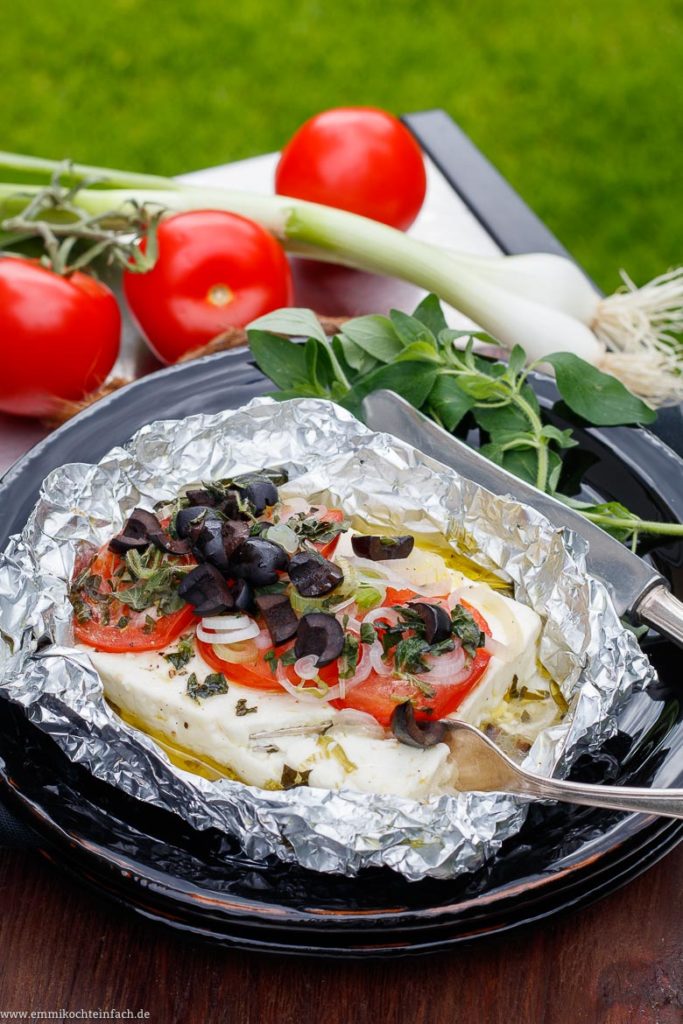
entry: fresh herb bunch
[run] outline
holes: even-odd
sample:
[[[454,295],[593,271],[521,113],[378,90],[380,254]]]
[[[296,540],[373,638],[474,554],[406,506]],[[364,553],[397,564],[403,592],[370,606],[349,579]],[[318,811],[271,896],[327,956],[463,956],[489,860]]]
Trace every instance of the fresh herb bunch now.
[[[528,378],[535,364],[527,366],[525,351],[516,345],[506,363],[476,355],[473,348],[475,338],[495,345],[491,337],[449,329],[436,295],[428,295],[411,315],[393,309],[388,317],[377,315],[360,316],[344,323],[334,337],[328,338],[315,314],[306,309],[283,309],[256,320],[249,331],[249,342],[258,367],[280,388],[274,398],[319,397],[333,400],[359,416],[363,398],[377,389],[391,389],[452,433],[469,414],[486,436],[480,452],[497,464],[571,506],[621,540],[636,544],[640,532],[683,537],[683,525],[641,520],[617,501],[592,506],[560,492],[564,453],[577,445],[570,428],[562,430],[546,420]],[[622,383],[569,352],[558,352],[543,359],[554,368],[557,387],[565,406],[589,424],[600,426],[650,424],[656,417],[656,412],[626,389]],[[292,339],[307,338],[303,345]]]

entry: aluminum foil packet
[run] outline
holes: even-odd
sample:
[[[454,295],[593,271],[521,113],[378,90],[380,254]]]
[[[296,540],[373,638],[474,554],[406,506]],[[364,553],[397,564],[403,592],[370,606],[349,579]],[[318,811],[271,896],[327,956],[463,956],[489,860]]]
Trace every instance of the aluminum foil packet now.
[[[564,774],[579,752],[594,750],[616,729],[616,717],[634,689],[648,684],[655,674],[632,634],[621,626],[605,586],[585,573],[582,538],[559,530],[528,505],[494,495],[387,434],[372,433],[345,410],[324,400],[302,399],[278,403],[263,397],[240,409],[149,424],[124,446],[112,449],[98,464],[66,464],[43,482],[41,496],[21,535],[13,538],[0,560],[0,695],[22,706],[29,720],[52,737],[69,758],[86,766],[94,775],[135,798],[174,812],[199,831],[212,827],[239,838],[248,856],[263,860],[272,856],[319,871],[353,875],[368,866],[387,866],[412,880],[450,877],[479,868],[524,823],[528,800],[501,794],[470,792],[435,797],[426,802],[343,790],[337,792],[305,787],[272,792],[228,780],[210,781],[172,765],[152,739],[122,722],[104,699],[102,684],[86,653],[73,647],[68,586],[78,549],[85,543],[100,546],[119,530],[131,509],[174,497],[188,483],[280,466],[288,470],[292,488],[313,499],[340,504],[350,516],[358,513],[365,522],[429,538],[442,537],[484,567],[502,574],[513,584],[515,597],[533,608],[544,620],[539,656],[571,705],[565,720],[539,734],[524,762],[545,774]]]

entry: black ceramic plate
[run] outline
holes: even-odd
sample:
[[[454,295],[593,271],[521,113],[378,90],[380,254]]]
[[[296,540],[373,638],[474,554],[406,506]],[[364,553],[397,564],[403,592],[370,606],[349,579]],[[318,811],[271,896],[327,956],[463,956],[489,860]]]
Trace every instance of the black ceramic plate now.
[[[138,803],[72,765],[47,737],[29,725],[18,710],[0,701],[1,796],[38,831],[43,852],[62,867],[145,916],[230,946],[285,952],[348,956],[425,952],[521,925],[593,900],[636,876],[675,844],[683,833],[683,822],[577,808],[535,804],[522,831],[481,872],[448,882],[408,883],[386,870],[366,872],[356,879],[320,875],[280,863],[257,864],[247,860],[231,840],[214,832],[196,833],[173,816]],[[214,412],[239,405],[266,389],[266,382],[241,350],[168,369],[138,382],[100,402],[44,440],[8,472],[0,487],[0,545],[26,521],[44,475],[67,461],[94,461],[149,420]],[[683,732],[679,702],[666,686],[677,681],[677,651],[664,641],[650,645],[662,682],[654,692],[639,695],[630,705],[619,733],[597,758],[577,766],[578,776],[658,785],[679,785]],[[583,449],[594,459],[583,480],[584,493],[620,498],[643,515],[682,517],[681,461],[645,430],[580,430]],[[652,555],[671,578],[681,566],[681,549],[672,544],[654,549]],[[556,399],[551,384],[539,379],[536,387],[546,407]]]

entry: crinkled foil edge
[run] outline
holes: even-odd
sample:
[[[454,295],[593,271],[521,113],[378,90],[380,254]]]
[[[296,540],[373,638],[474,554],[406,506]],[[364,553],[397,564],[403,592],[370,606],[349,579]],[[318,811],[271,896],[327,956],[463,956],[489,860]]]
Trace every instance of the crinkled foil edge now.
[[[169,497],[189,482],[236,474],[269,466],[285,466],[302,494],[329,494],[370,523],[399,526],[402,531],[446,536],[456,548],[465,542],[473,560],[510,578],[517,596],[544,617],[540,659],[559,684],[572,709],[563,722],[540,733],[524,762],[546,774],[564,774],[579,752],[595,750],[615,729],[616,717],[634,689],[648,684],[655,674],[631,633],[622,627],[604,585],[585,574],[583,539],[554,527],[530,506],[496,496],[388,435],[372,433],[342,408],[323,400],[301,399],[280,403],[262,397],[237,410],[153,423],[141,429],[125,446],[112,449],[98,464],[66,464],[43,482],[40,498],[21,535],[13,538],[0,560],[0,695],[22,706],[29,720],[52,737],[70,759],[131,796],[173,812],[197,829],[215,828],[239,839],[247,855],[260,860],[273,857],[319,871],[355,875],[362,867],[385,866],[412,880],[450,877],[479,868],[522,826],[528,805],[524,798],[478,792],[436,797],[426,802],[343,790],[335,792],[303,787],[281,792],[265,791],[228,780],[210,781],[174,766],[152,739],[123,723],[104,700],[102,684],[87,655],[72,646],[67,586],[81,544],[102,544],[120,527],[130,509]]]

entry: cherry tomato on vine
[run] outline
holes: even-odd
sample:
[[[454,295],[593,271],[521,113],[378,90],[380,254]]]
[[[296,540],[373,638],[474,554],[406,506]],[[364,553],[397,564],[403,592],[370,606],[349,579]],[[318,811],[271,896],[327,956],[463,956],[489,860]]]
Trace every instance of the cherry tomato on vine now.
[[[40,416],[53,414],[62,400],[77,401],[101,385],[111,370],[118,355],[121,325],[121,317],[114,294],[104,284],[78,271],[63,277],[30,260],[3,256],[0,261],[0,411],[17,415]]]
[[[334,108],[316,115],[301,126],[283,149],[276,171],[276,193],[339,208],[377,220],[403,230],[407,229],[420,211],[426,193],[426,172],[420,148],[406,127],[394,116],[379,109],[367,107]]]
[[[259,224],[230,212],[205,210],[180,213],[162,221],[158,229],[158,258],[152,270],[145,273],[125,272],[124,289],[128,305],[155,354],[164,362],[173,363],[186,352],[206,344],[229,327],[243,327],[252,320],[276,308],[290,305],[293,297],[292,277],[287,259],[278,242]]]

